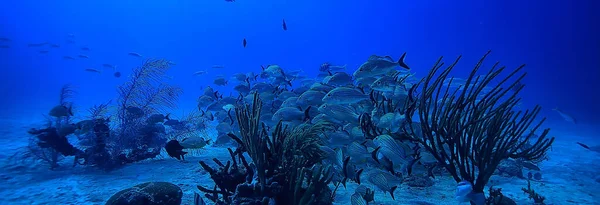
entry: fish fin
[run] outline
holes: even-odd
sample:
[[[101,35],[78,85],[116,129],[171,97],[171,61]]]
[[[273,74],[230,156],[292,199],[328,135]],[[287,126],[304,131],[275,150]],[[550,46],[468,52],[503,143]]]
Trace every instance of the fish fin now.
[[[74,107],[71,105],[69,105],[68,109],[68,113],[70,116],[74,116],[72,109]]]
[[[356,176],[357,174],[355,181],[356,179],[356,181],[360,186],[361,182],[360,177],[364,170],[365,169],[360,169],[356,172]]]
[[[368,149],[367,145],[365,144],[369,141],[366,140],[363,142],[359,144],[362,145],[364,147],[366,148],[364,149]]]
[[[170,118],[170,114],[172,113],[168,113],[165,117],[165,119],[170,120],[172,120]]]
[[[347,178],[348,177],[347,168],[350,158],[351,157],[346,157],[343,162],[343,173],[345,178]]]
[[[305,117],[304,121],[310,120],[311,118],[310,119],[310,114],[309,112],[312,107],[313,106],[308,106],[306,110],[304,110],[304,119]]]
[[[399,66],[405,68],[405,69],[410,70],[409,66],[404,62],[404,60],[406,56],[406,52],[404,52],[401,56],[399,60],[398,61]]]
[[[371,154],[372,157],[379,165],[380,163],[377,157],[377,154],[378,150],[382,147],[380,146],[378,147],[374,150],[373,151]]]
[[[578,142],[576,142],[577,144],[586,149],[590,150],[589,146],[585,144]]]
[[[398,187],[399,186],[395,186],[391,188],[390,191],[391,196],[394,201],[395,199],[394,193],[395,191]]]

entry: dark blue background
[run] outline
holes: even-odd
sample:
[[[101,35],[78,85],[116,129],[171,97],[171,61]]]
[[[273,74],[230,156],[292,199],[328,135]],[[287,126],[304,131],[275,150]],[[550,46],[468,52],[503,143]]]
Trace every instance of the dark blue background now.
[[[57,100],[57,91],[63,83],[72,83],[78,87],[78,100],[82,110],[91,104],[108,101],[116,96],[116,86],[124,82],[126,78],[114,79],[109,71],[98,76],[84,72],[84,68],[100,68],[103,63],[115,64],[127,76],[131,68],[140,64],[141,60],[128,56],[127,52],[136,52],[149,57],[165,57],[177,63],[170,75],[186,92],[182,98],[182,107],[192,110],[201,86],[206,86],[216,74],[254,71],[258,72],[261,64],[278,64],[287,69],[304,69],[308,75],[315,74],[319,65],[326,61],[338,64],[346,64],[353,70],[372,54],[398,56],[408,51],[407,61],[418,75],[423,76],[438,57],[444,55],[449,61],[461,54],[465,56],[455,75],[463,78],[480,57],[490,48],[493,52],[486,65],[499,61],[512,68],[526,62],[528,75],[523,96],[526,107],[537,103],[544,106],[543,115],[548,116],[553,126],[563,124],[562,119],[549,108],[558,107],[572,115],[589,128],[600,123],[600,70],[599,65],[600,49],[598,12],[600,3],[591,0],[569,1],[548,0],[462,1],[435,0],[429,1],[372,0],[328,0],[285,1],[281,0],[246,1],[242,0],[230,3],[219,0],[203,1],[190,0],[176,1],[41,1],[25,0],[4,2],[0,8],[0,35],[12,39],[11,49],[0,49],[0,90],[3,97],[1,111],[4,116],[49,109]],[[26,44],[46,41],[61,44],[61,49],[49,49],[50,53],[41,56],[36,48],[29,48]],[[82,46],[91,47],[88,60],[63,61],[62,56],[84,53],[78,49]],[[76,34],[77,45],[65,44],[67,33]],[[190,73],[208,69],[209,75],[202,77],[193,77]],[[287,21],[288,31],[280,29],[283,17]],[[224,65],[226,70],[210,69],[215,64]],[[243,37],[248,39],[248,46],[244,49],[241,45]]]

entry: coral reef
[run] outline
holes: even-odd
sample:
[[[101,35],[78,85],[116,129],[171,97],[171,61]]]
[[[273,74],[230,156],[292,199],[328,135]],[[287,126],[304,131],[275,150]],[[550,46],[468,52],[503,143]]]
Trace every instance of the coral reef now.
[[[542,196],[534,190],[531,187],[531,182],[529,179],[528,182],[527,188],[522,188],[522,191],[526,194],[528,194],[528,197],[534,201],[534,204],[538,205],[542,205],[546,204],[544,202],[546,198],[543,196]]]
[[[489,190],[489,196],[486,200],[486,205],[516,205],[516,202],[502,194],[502,189],[500,188],[494,189],[496,188],[490,187]]]
[[[441,58],[436,62],[426,78],[410,88],[406,109],[407,126],[404,127],[405,132],[411,134],[413,140],[434,156],[442,167],[446,169],[458,183],[465,180],[473,184],[473,192],[482,193],[486,184],[502,160],[510,158],[531,161],[539,161],[545,159],[545,155],[555,139],[546,137],[550,129],[545,129],[536,141],[530,146],[525,146],[544,120],[530,127],[534,121],[541,108],[537,106],[531,111],[515,111],[515,107],[520,100],[517,96],[522,87],[521,81],[526,75],[516,76],[523,66],[519,67],[500,80],[498,84],[491,86],[491,90],[485,94],[481,91],[500,75],[506,68],[495,63],[489,72],[482,76],[476,76],[489,52],[479,61],[467,79],[465,84],[457,89],[450,89],[449,86],[454,79],[448,76],[460,59],[460,57],[438,74],[443,65]],[[413,123],[412,116],[416,114],[421,123]],[[508,83],[514,76],[518,77],[513,83]]]
[[[149,182],[145,183],[139,184],[127,189],[122,190],[112,195],[106,203],[106,205],[179,205],[182,203],[182,199],[183,193],[180,187],[174,184],[166,182]]]
[[[27,148],[30,155],[46,163],[50,166],[50,169],[56,169],[59,165],[59,161],[63,159],[63,157],[68,155],[61,154],[61,151],[56,150],[57,146],[66,146],[62,151],[72,155],[71,147],[66,138],[67,135],[72,134],[75,128],[71,123],[71,117],[68,112],[63,115],[58,115],[51,112],[49,116],[46,116],[48,129],[37,130],[35,129],[29,130],[30,136]],[[69,84],[65,84],[61,89],[59,93],[58,108],[71,108],[74,104],[70,101],[75,93],[73,87]],[[61,140],[63,144],[67,141],[67,145],[49,144],[48,140],[51,140],[55,138]]]
[[[205,196],[217,204],[243,204],[247,205],[272,203],[279,204],[332,204],[333,198],[333,193],[328,186],[333,178],[332,167],[318,164],[325,156],[319,147],[322,143],[319,137],[320,133],[331,128],[328,124],[320,122],[313,124],[301,124],[291,130],[280,121],[269,136],[265,127],[260,121],[262,102],[255,92],[252,104],[247,104],[236,107],[235,111],[242,138],[231,133],[228,135],[240,145],[235,151],[229,149],[232,160],[224,164],[216,159],[212,160],[220,167],[212,168],[201,160],[200,165],[210,174],[216,185],[213,189],[198,186],[199,191],[206,192]],[[244,153],[248,154],[252,160],[250,164],[245,158]]]

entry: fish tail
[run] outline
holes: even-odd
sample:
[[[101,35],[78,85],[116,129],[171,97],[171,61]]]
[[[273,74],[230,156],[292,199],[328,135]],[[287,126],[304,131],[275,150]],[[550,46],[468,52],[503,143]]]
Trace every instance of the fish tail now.
[[[356,174],[357,174],[356,179],[355,179],[358,184],[360,185],[361,183],[360,177],[364,170],[365,169],[361,169],[357,171]]]
[[[373,151],[371,154],[372,158],[379,164],[380,164],[379,159],[378,161],[377,154],[378,152],[381,147],[380,145],[379,147],[378,147],[374,150]]]
[[[310,113],[309,112],[312,107],[313,106],[308,106],[306,110],[304,110],[304,119],[305,117],[304,121],[307,121],[311,119],[310,117]]]
[[[391,188],[390,191],[391,196],[394,201],[395,199],[394,193],[395,191],[398,187],[399,186],[395,186]]]
[[[345,178],[348,178],[348,172],[347,168],[350,158],[351,157],[346,157],[344,161],[343,162],[343,167],[342,165],[343,170],[343,174]]]
[[[401,56],[398,61],[398,65],[401,67],[406,68],[404,69],[410,70],[409,66],[404,62],[404,60],[406,56],[406,52],[404,52]]]
[[[68,114],[71,116],[75,115],[73,113],[72,107],[73,109],[73,105],[69,105],[68,110]]]
[[[165,117],[166,120],[172,120],[170,118],[170,114],[172,113],[168,113]]]

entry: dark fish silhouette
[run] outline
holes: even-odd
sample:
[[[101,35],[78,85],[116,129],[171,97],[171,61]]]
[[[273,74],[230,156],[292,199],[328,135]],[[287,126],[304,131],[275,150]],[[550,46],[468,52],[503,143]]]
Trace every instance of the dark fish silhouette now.
[[[88,68],[86,69],[85,70],[85,71],[95,73],[101,73],[101,71],[93,68]]]
[[[244,37],[243,42],[243,47],[245,48],[247,44],[247,41]]]
[[[119,78],[121,77],[121,73],[117,71],[116,73],[115,71],[114,75],[113,73],[114,77]]]
[[[142,55],[138,53],[133,52],[129,52],[131,53],[128,53],[128,55],[136,57],[142,57]]]
[[[406,56],[406,52],[404,53],[403,53],[398,61],[399,66],[404,68],[410,70],[409,66],[404,62],[404,60]]]
[[[172,140],[170,141],[169,141],[165,147],[165,148],[167,152],[170,157],[176,158],[179,160],[185,160],[184,157],[185,154],[187,154],[187,152],[184,152],[183,149],[184,147],[176,140]]]
[[[590,147],[588,145],[578,142],[576,142],[577,144],[586,149],[590,150]]]
[[[282,24],[284,32],[285,31],[287,30],[287,27],[285,19],[283,19],[283,23]]]

